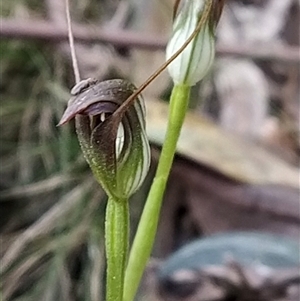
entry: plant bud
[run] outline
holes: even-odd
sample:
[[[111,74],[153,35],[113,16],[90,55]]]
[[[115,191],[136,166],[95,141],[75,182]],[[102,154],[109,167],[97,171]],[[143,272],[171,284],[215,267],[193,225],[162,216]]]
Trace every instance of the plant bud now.
[[[95,176],[105,190],[108,195],[126,199],[134,193],[139,188],[148,172],[150,161],[150,149],[145,129],[145,107],[143,99],[140,95],[127,109],[124,113],[119,113],[117,109],[129,96],[133,94],[136,88],[130,83],[124,80],[118,79],[105,81],[101,82],[94,79],[87,79],[82,81],[73,87],[68,106],[59,124],[62,125],[75,117],[76,128],[78,137],[83,153]]]
[[[197,34],[177,58],[168,66],[168,70],[175,84],[185,84],[189,86],[195,85],[199,81],[206,75],[213,63],[215,54],[215,28],[220,17],[224,2],[225,1],[209,0],[182,0],[178,8],[178,1],[176,2],[175,17],[173,25],[173,34],[167,46],[166,55],[168,60],[172,55],[178,51],[192,34],[200,23],[201,21],[201,25]]]

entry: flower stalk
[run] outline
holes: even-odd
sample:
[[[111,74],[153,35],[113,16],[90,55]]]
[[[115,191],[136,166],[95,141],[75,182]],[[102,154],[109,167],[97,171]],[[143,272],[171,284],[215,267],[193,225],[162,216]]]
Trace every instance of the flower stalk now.
[[[215,29],[220,17],[224,2],[223,0],[185,0],[181,2],[179,0],[175,2],[174,11],[174,28],[173,35],[167,47],[167,61],[165,66],[168,66],[168,70],[175,84],[171,94],[167,130],[165,139],[160,156],[156,173],[151,187],[146,202],[131,249],[125,275],[125,281],[123,301],[132,301],[136,293],[144,270],[150,255],[153,246],[157,228],[161,206],[167,182],[176,150],[177,141],[178,141],[188,106],[190,90],[191,86],[195,84],[205,76],[213,62],[215,50],[214,37]]]
[[[135,295],[145,267],[150,255],[154,241],[158,223],[160,210],[166,185],[172,164],[176,149],[176,145],[178,140],[188,105],[190,87],[183,84],[174,87],[171,97],[167,131],[155,177],[151,186],[148,196],[133,243],[130,253],[128,264],[126,269],[124,293],[123,301],[132,301]]]
[[[129,223],[128,200],[126,199],[114,199],[110,198],[107,203],[105,227],[105,241],[107,265],[106,301],[122,301],[123,296],[124,280],[125,269],[127,260],[128,250]]]

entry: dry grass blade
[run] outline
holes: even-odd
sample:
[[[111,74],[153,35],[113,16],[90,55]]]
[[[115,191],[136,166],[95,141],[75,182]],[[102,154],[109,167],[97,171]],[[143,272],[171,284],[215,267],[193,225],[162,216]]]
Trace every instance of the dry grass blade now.
[[[72,285],[68,269],[65,267],[67,256],[71,251],[84,243],[88,234],[93,213],[94,213],[101,197],[103,193],[96,193],[89,203],[83,217],[75,228],[71,228],[71,233],[64,235],[53,240],[46,239],[46,245],[37,249],[36,251],[30,251],[27,259],[17,265],[17,266],[7,273],[3,288],[4,299],[8,300],[19,288],[21,284],[28,282],[28,277],[35,279],[36,286],[40,277],[44,277],[48,273],[52,273],[56,271],[55,284],[62,295],[63,300],[71,300],[71,289]],[[93,259],[93,268],[97,273],[97,280],[99,281],[102,270],[101,251],[100,254],[100,258]],[[53,284],[45,287],[43,300],[53,300]],[[93,251],[94,255],[97,254],[98,249]],[[22,261],[21,256],[20,255],[17,259]],[[39,277],[39,271],[42,269],[42,273]],[[34,236],[31,240],[37,240]],[[55,227],[58,225],[54,222]],[[25,243],[23,240],[23,246]],[[54,256],[51,254],[57,254]],[[96,261],[99,259],[99,263]],[[15,257],[19,255],[18,253]]]
[[[71,209],[76,206],[87,190],[91,188],[91,184],[90,181],[86,181],[81,185],[76,187],[63,197],[61,201],[55,205],[31,226],[27,229],[24,232],[8,249],[2,260],[2,268],[4,272],[7,269],[17,257],[27,244],[40,235],[48,233],[54,228],[56,227],[58,221],[64,217]]]
[[[18,266],[17,267],[10,275],[6,277],[6,279],[3,284],[3,296],[4,300],[8,300],[10,297],[15,291],[19,285],[21,281],[22,278],[26,272],[38,263],[45,254],[43,253],[39,253],[41,254],[36,254],[28,259],[23,263]],[[41,264],[40,267],[41,269]]]
[[[16,186],[10,189],[5,190],[0,193],[0,201],[4,201],[7,202],[7,198],[8,199],[16,197],[31,197],[39,194],[44,193],[50,192],[61,187],[64,185],[69,184],[79,179],[79,177],[74,176],[62,175],[58,175],[56,176],[52,176],[51,178],[30,184],[22,186]]]
[[[91,262],[93,262],[93,264],[91,268],[90,277],[90,289],[91,301],[101,301],[101,297],[103,289],[101,282],[99,280],[104,269],[104,252],[103,248],[100,247],[95,245],[93,246],[92,244],[91,249]]]

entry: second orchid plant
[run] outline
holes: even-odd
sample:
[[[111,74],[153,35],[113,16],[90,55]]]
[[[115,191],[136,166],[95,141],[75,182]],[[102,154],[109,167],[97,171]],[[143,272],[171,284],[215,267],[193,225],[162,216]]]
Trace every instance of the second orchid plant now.
[[[215,51],[215,31],[225,0],[176,0],[174,7],[173,33],[167,47],[167,62],[139,88],[126,81],[121,79],[101,81],[94,79],[77,80],[77,84],[73,87],[67,108],[59,124],[59,126],[75,118],[77,136],[86,160],[92,170],[95,177],[108,195],[105,228],[105,240],[107,264],[106,301],[133,301],[153,246],[164,192],[176,150],[176,146],[188,106],[190,88],[204,77],[213,63]],[[170,102],[167,131],[155,176],[147,198],[135,237],[128,257],[129,216],[128,203],[129,198],[142,184],[147,174],[150,163],[150,149],[146,134],[145,123],[145,106],[141,93],[153,79],[157,77],[167,66],[175,85],[172,91]],[[74,44],[70,33],[70,45]]]

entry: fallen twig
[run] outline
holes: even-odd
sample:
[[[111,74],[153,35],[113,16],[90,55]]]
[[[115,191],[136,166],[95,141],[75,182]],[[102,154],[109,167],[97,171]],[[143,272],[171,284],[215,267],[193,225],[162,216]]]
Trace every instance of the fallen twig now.
[[[114,29],[99,29],[97,26],[73,24],[74,39],[79,42],[89,43],[92,42],[103,42],[110,43],[116,46],[124,46],[142,48],[152,50],[164,49],[166,45],[166,37],[149,34],[145,35],[139,32],[134,32],[130,30]],[[67,41],[68,37],[67,28],[55,25],[51,22],[42,20],[36,21],[22,21],[11,19],[2,19],[0,21],[0,37],[18,39],[40,39],[54,42]],[[290,63],[300,62],[300,51],[299,47],[284,45],[263,44],[257,45],[252,44],[236,45],[219,45],[217,47],[217,53],[220,55],[232,56],[249,57],[254,59],[269,60],[278,60]]]

